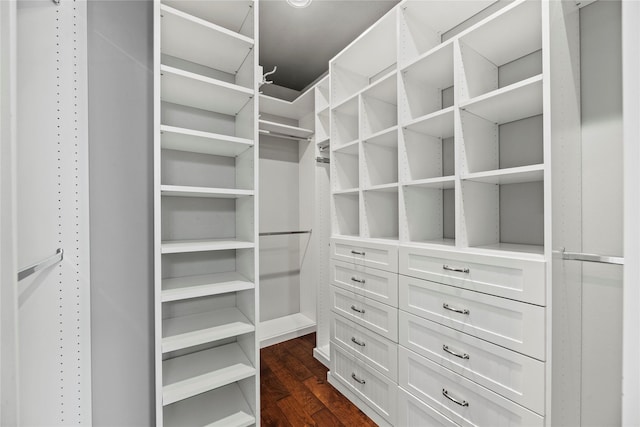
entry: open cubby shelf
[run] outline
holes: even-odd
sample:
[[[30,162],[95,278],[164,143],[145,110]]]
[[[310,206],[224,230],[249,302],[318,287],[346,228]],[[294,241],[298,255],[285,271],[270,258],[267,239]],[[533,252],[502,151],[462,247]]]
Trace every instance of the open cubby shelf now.
[[[172,150],[229,157],[236,157],[254,145],[253,141],[249,139],[201,131],[166,125],[160,126],[161,134],[161,144],[162,148]]]
[[[542,37],[542,11],[540,1],[527,1],[499,4],[491,1],[457,2],[446,7],[437,7],[431,2],[408,0],[397,11],[398,50],[372,48],[384,35],[393,40],[391,19],[380,21],[331,61],[331,105],[329,109],[332,141],[332,170],[334,234],[374,239],[381,238],[411,243],[536,253],[544,243],[543,223],[540,219],[545,206],[540,196],[548,166],[545,162],[545,106],[543,102]],[[527,231],[518,231],[520,219],[519,206],[528,206],[531,224]],[[526,203],[514,204],[523,194],[528,196]],[[482,195],[493,201],[480,200]],[[397,62],[389,52],[396,53]]]

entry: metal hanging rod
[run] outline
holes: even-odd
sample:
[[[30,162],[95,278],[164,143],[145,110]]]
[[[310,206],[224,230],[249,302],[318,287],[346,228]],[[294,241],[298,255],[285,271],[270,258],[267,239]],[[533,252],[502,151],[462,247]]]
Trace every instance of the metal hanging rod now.
[[[308,140],[311,138],[303,137],[297,137],[284,134],[282,134],[260,129],[259,132],[261,134],[278,138],[292,140],[299,141],[304,140]]]
[[[311,230],[301,230],[297,231],[291,231],[271,232],[263,232],[259,233],[259,236],[269,236],[282,235],[303,234],[309,234],[313,231]]]
[[[39,271],[49,267],[62,261],[63,260],[64,252],[62,248],[58,248],[55,254],[48,258],[30,266],[26,267],[22,269],[18,272],[18,281],[20,281]]]
[[[329,158],[317,157],[316,158],[316,162],[320,163],[324,163],[328,164],[330,163],[330,159]]]
[[[553,251],[561,255],[563,260],[575,260],[580,261],[600,263],[620,265],[624,265],[624,258],[622,257],[607,256],[603,255],[585,253],[577,252],[570,252],[563,249],[559,251]]]

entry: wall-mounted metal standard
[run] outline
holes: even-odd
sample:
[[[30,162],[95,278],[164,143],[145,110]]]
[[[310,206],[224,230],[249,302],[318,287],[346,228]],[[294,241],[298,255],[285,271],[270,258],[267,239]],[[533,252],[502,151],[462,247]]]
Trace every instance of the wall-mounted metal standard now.
[[[606,256],[602,255],[585,253],[577,252],[571,252],[567,251],[563,248],[562,250],[553,252],[560,254],[563,260],[573,260],[589,262],[603,263],[607,264],[624,265],[624,257]]]
[[[271,232],[263,232],[259,233],[259,236],[267,236],[282,235],[303,234],[309,234],[313,231],[311,230],[302,230],[298,231],[291,231]]]
[[[328,164],[330,163],[330,159],[329,158],[317,157],[316,158],[316,162],[320,163],[324,163]]]
[[[62,248],[58,248],[55,254],[48,258],[30,266],[22,269],[18,272],[18,282],[29,276],[39,271],[49,267],[62,261],[63,259],[64,252]]]

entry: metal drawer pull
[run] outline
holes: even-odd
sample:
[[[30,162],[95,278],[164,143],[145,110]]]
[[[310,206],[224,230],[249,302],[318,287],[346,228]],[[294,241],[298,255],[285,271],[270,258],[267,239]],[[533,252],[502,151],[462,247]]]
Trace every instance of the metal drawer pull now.
[[[354,336],[353,338],[352,336],[351,341],[354,343],[360,346],[364,347],[366,344],[364,342],[358,341]]]
[[[443,344],[444,345],[442,347],[444,351],[454,356],[459,357],[459,358],[468,360],[469,359],[469,355],[465,353],[460,354],[451,350],[450,350],[448,346]]]
[[[352,310],[362,314],[366,313],[364,309],[358,309],[355,305],[351,305],[351,308]]]
[[[359,379],[354,372],[353,374],[352,372],[351,376],[354,380],[361,384],[365,384],[367,382],[363,379]]]
[[[365,252],[363,251],[359,251],[351,250],[351,253],[355,255],[360,255],[364,256],[365,254]]]
[[[469,403],[467,401],[463,400],[461,401],[454,398],[449,395],[447,390],[443,388],[442,391],[443,396],[444,396],[451,401],[459,405],[464,407],[468,407],[469,405]]]
[[[365,284],[365,279],[359,279],[356,277],[352,277],[351,280],[358,283],[363,284]]]
[[[447,303],[443,303],[443,308],[447,310],[462,314],[467,315],[471,314],[469,313],[471,312],[467,309],[460,309],[449,306]]]
[[[448,271],[466,273],[466,274],[470,273],[470,272],[469,268],[461,268],[451,267],[447,265],[443,265],[443,269]]]

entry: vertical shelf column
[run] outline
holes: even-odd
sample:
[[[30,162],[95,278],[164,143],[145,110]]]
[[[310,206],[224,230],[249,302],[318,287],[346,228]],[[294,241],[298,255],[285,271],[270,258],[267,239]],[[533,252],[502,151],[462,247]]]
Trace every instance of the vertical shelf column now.
[[[154,206],[155,298],[156,426],[212,425],[253,425],[259,420],[259,351],[257,328],[259,316],[258,255],[258,149],[257,45],[258,2],[245,0],[230,2],[159,0],[154,2]]]

